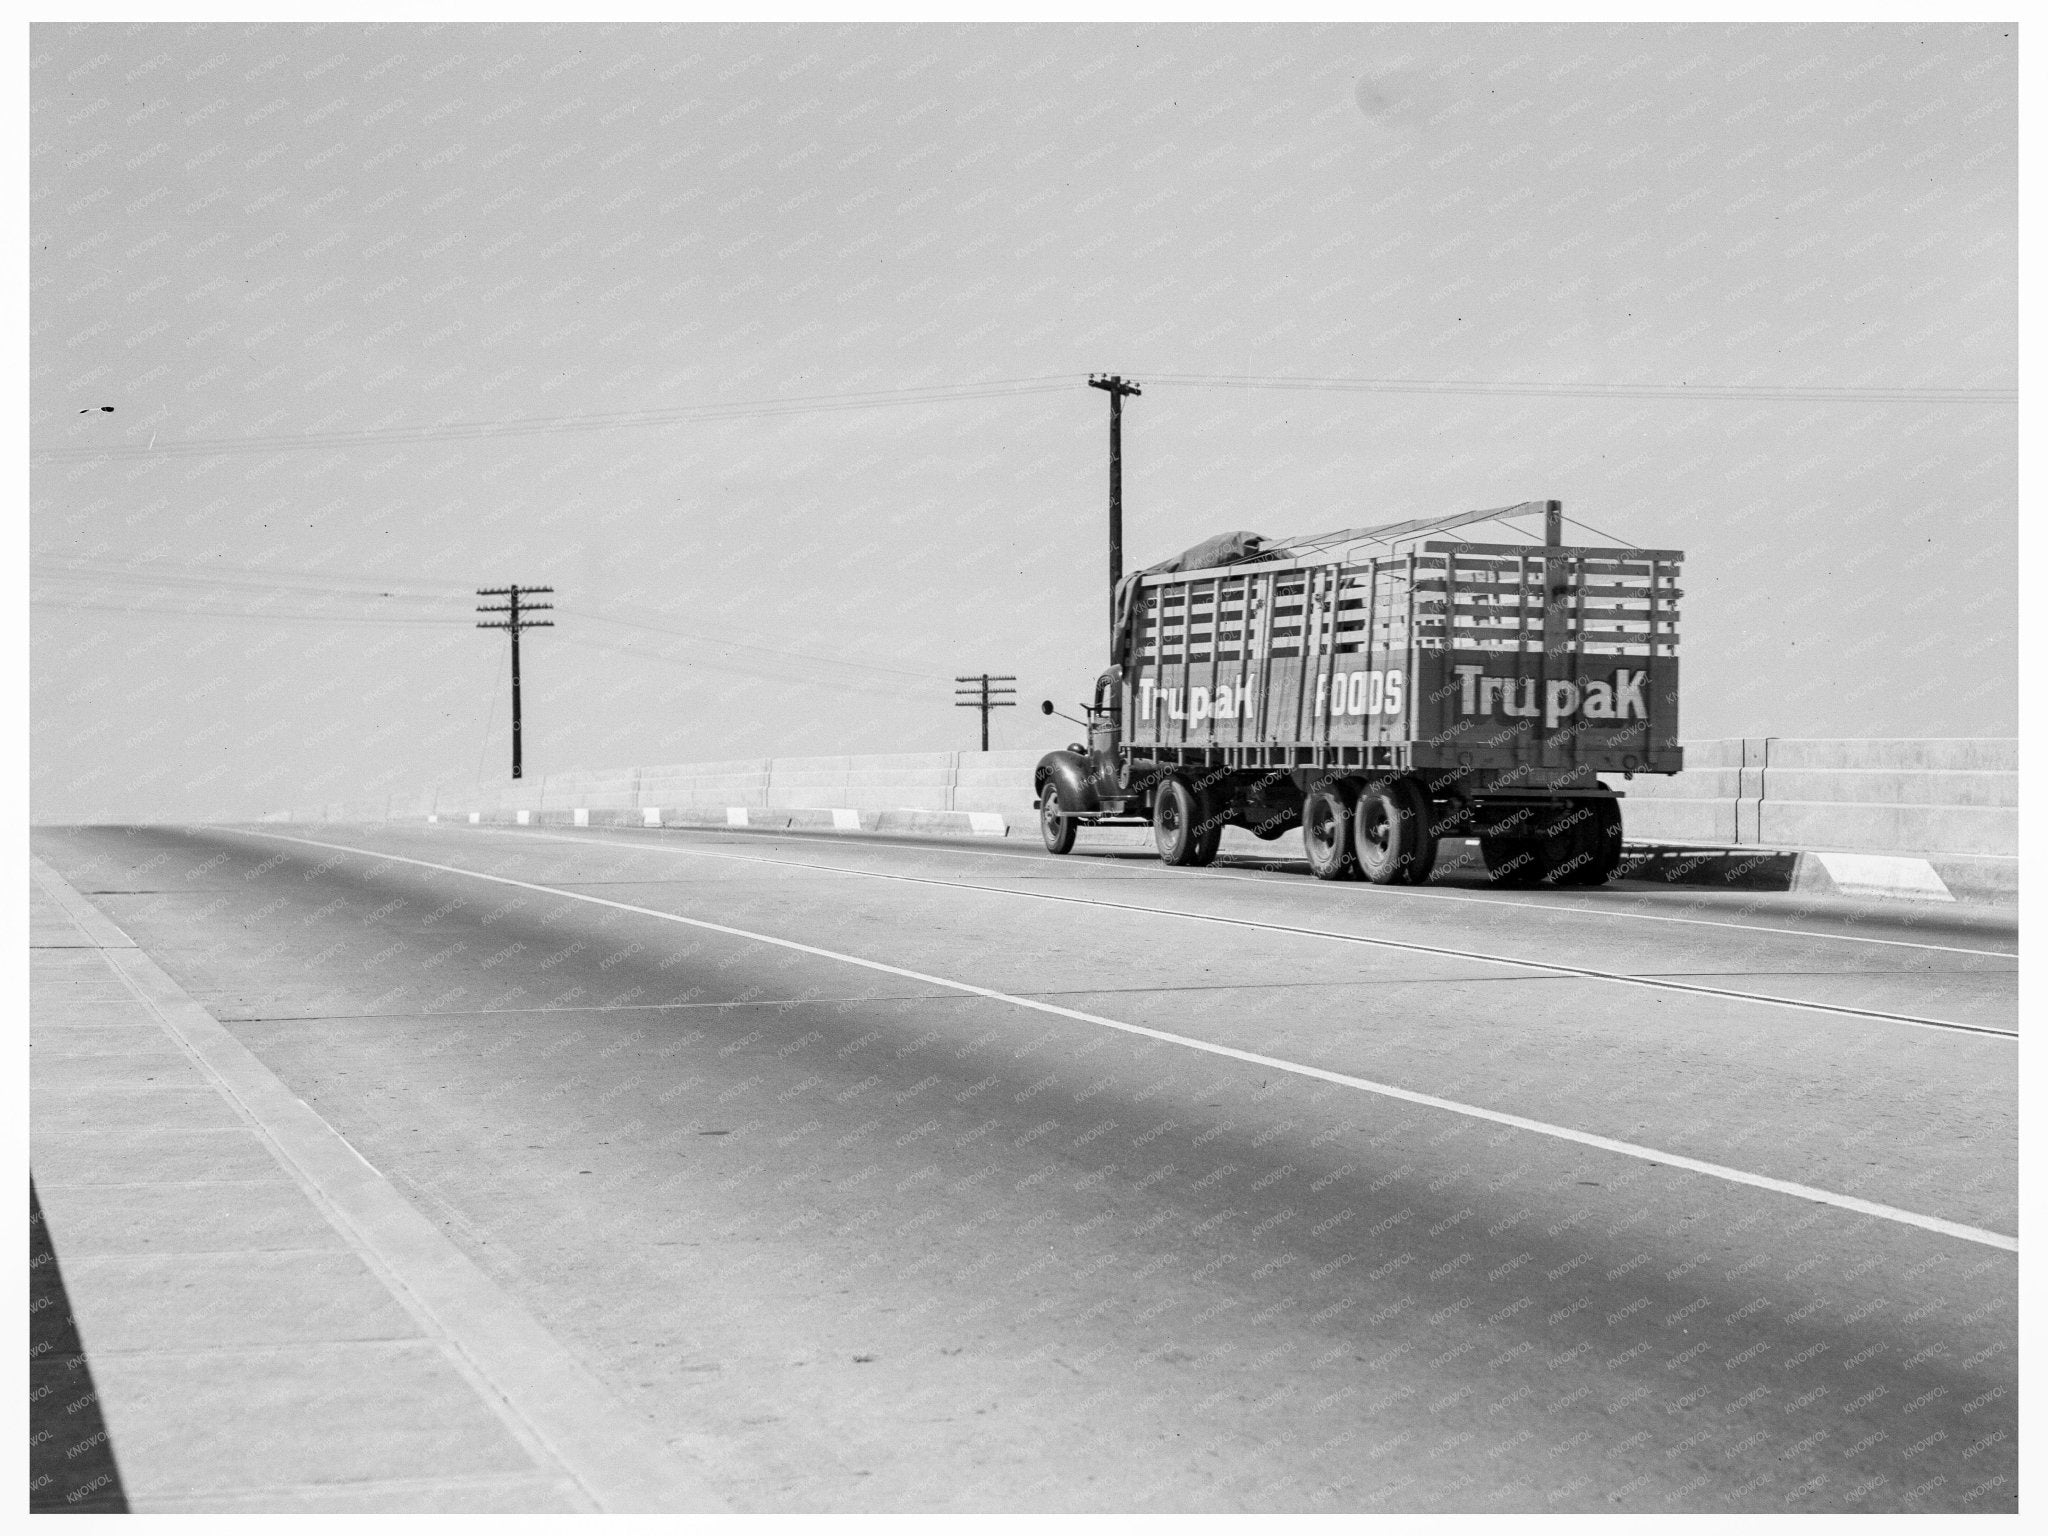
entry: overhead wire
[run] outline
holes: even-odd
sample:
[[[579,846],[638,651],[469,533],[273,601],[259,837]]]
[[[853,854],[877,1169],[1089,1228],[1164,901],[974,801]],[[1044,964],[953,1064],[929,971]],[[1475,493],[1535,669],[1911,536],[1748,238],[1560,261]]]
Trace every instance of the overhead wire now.
[[[1746,400],[1896,404],[1999,405],[2018,403],[2016,389],[1937,386],[1826,386],[1680,383],[1673,385],[1639,384],[1607,385],[1574,382],[1371,379],[1332,377],[1176,374],[1144,374],[1146,386],[1501,396],[1655,399],[1679,401]]]
[[[466,600],[472,590],[457,583],[412,581],[410,585],[440,588],[439,593],[396,590],[405,584],[376,575],[245,567],[210,570],[152,564],[140,569],[84,560],[57,562],[46,557],[32,563],[32,575],[42,588],[31,592],[32,606],[194,618],[227,618],[285,623],[310,622],[454,626],[469,620],[422,613],[351,613],[302,608],[286,610],[271,606],[282,599],[328,605],[349,601],[401,605],[446,605]],[[843,679],[879,674],[927,685],[947,680],[940,674],[843,656],[834,656],[677,626],[656,613],[623,605],[602,606],[558,603],[557,614],[669,637],[694,646],[745,653],[754,659],[755,675],[789,681],[791,671],[760,671],[776,662],[793,663]],[[257,606],[232,607],[203,601],[216,591],[256,601]]]
[[[158,441],[154,430],[149,444],[33,449],[32,459],[64,462],[115,459],[200,457],[393,446],[492,438],[604,431],[912,405],[942,405],[961,401],[1060,392],[1082,381],[1064,374],[724,402],[716,401],[659,409],[489,421],[458,421],[346,431]],[[2017,403],[2017,390],[1998,387],[1714,384],[1596,384],[1572,381],[1376,379],[1337,377],[1162,373],[1145,375],[1148,385],[1169,387],[1685,401],[1732,400],[1881,404],[2004,405]]]
[[[857,693],[905,700],[925,696],[925,691],[902,683],[893,685],[882,680],[834,678],[771,670],[760,664],[749,665],[744,658],[680,656],[667,651],[584,634],[557,631],[561,643],[697,669],[719,671],[779,684]]]
[[[132,603],[107,603],[38,597],[31,595],[31,608],[72,610],[201,619],[225,619],[272,623],[331,623],[407,627],[459,627],[463,621],[422,616],[415,618],[297,612],[253,612],[223,609],[158,607]]]
[[[647,411],[600,413],[544,418],[511,418],[494,422],[447,422],[415,427],[391,427],[339,432],[160,441],[144,446],[63,447],[32,451],[32,458],[52,461],[192,457],[387,446],[679,425],[752,418],[827,413],[905,405],[943,405],[962,401],[1056,392],[1070,388],[1073,381],[1064,374],[969,383],[700,404]]]
[[[86,557],[65,558],[46,553],[31,556],[31,576],[39,580],[66,582],[97,582],[148,587],[219,589],[304,597],[330,596],[413,602],[450,600],[470,589],[463,584],[381,576],[376,574],[229,565],[214,567],[172,564],[157,558],[118,562]]]
[[[843,667],[892,675],[927,683],[949,680],[939,674],[838,657],[832,657],[781,647],[766,646],[724,635],[709,635],[640,619],[623,618],[594,609],[558,604],[556,611],[566,616],[579,616],[603,623],[668,635],[695,643],[764,653],[829,667]]]

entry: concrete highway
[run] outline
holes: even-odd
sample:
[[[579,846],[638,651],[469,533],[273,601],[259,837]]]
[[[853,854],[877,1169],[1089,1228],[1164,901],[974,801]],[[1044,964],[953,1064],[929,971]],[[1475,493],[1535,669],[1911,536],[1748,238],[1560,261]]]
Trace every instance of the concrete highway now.
[[[1127,850],[734,832],[283,825],[244,829],[38,829],[33,846],[741,1510],[2011,1510],[2017,1506],[2017,931],[2012,911],[1623,888],[1556,893],[1322,884],[1288,858],[1179,871]]]

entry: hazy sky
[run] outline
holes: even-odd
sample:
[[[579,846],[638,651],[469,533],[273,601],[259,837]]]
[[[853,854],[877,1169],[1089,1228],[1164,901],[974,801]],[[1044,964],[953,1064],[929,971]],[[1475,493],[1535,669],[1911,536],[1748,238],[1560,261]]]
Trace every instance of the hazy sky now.
[[[1140,565],[1225,528],[1290,533],[1547,497],[1614,538],[1684,550],[1683,735],[2010,735],[2016,730],[2015,44],[2013,27],[128,26],[36,27],[32,38],[33,788],[39,818],[234,815],[506,773],[505,640],[472,629],[475,586],[552,584],[558,624],[525,644],[528,773],[778,754],[972,747],[975,715],[951,708],[954,673],[1017,673],[1022,698],[1079,699],[1104,660],[1106,401],[1085,376],[1115,370],[1145,386],[1125,410],[1126,547]],[[997,718],[997,746],[1060,745],[1072,729],[1020,708]],[[1440,381],[1458,389],[1303,388],[1286,381]]]

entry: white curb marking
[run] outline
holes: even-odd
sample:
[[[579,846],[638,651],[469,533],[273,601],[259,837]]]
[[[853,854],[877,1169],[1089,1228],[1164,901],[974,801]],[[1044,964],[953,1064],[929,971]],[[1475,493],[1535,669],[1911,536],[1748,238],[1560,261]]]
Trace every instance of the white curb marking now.
[[[1815,852],[1807,855],[1818,861],[1842,896],[1901,898],[1952,902],[1956,900],[1929,861],[1918,858],[1851,853]]]

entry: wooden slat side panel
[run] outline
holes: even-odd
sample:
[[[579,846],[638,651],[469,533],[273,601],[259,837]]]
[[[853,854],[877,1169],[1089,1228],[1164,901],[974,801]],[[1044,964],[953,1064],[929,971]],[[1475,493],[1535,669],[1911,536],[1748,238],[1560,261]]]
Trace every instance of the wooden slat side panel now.
[[[1493,768],[1522,765],[1611,772],[1673,762],[1679,608],[1678,563],[1657,553],[1605,549],[1583,559],[1547,546],[1460,547],[1437,552],[1259,570],[1194,572],[1141,587],[1125,716],[1132,745],[1242,766],[1456,766],[1467,758]],[[1483,705],[1464,718],[1455,666],[1478,668]],[[1543,577],[1546,561],[1557,565],[1555,613]],[[1563,719],[1554,729],[1540,718],[1561,697]],[[1140,684],[1152,712],[1139,719]],[[1424,697],[1449,682],[1448,698]],[[1544,653],[1546,618],[1555,650]]]

